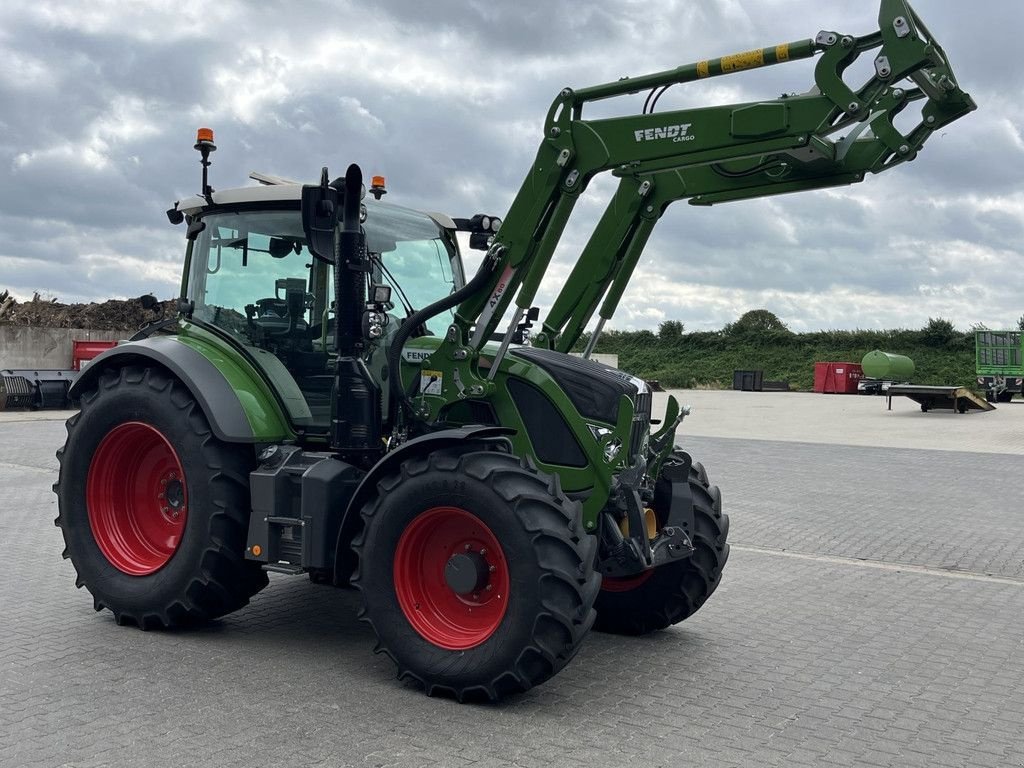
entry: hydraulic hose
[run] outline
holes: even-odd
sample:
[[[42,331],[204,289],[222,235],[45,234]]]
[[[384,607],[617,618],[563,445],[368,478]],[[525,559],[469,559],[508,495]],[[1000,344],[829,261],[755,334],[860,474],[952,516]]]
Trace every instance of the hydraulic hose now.
[[[491,274],[493,262],[485,257],[474,276],[465,286],[446,297],[415,312],[402,323],[392,340],[387,356],[389,372],[389,386],[391,397],[390,411],[401,405],[407,405],[409,401],[408,396],[401,385],[400,366],[401,356],[404,345],[413,332],[429,319],[457,305],[482,288]]]

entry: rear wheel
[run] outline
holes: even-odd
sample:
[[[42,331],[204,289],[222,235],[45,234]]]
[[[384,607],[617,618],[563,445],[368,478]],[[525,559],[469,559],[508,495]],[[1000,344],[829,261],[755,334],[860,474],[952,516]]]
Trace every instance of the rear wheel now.
[[[82,396],[80,412],[67,421],[68,439],[58,455],[61,467],[57,485],[60,514],[55,522],[63,531],[66,550],[78,574],[76,584],[91,591],[96,609],[110,608],[118,622],[149,628],[188,624],[221,616],[241,607],[268,582],[258,564],[244,560],[249,510],[248,473],[253,462],[252,448],[218,442],[190,393],[178,382],[157,369],[125,368],[101,373],[97,389]]]
[[[721,495],[717,486],[710,486],[705,468],[699,463],[694,463],[690,470],[688,481],[693,503],[694,527],[690,534],[695,551],[689,558],[659,567],[628,578],[605,579],[595,606],[598,614],[594,629],[620,634],[641,635],[681,622],[694,614],[716,590],[729,554],[728,536],[729,518],[721,512]],[[665,525],[664,514],[656,508],[659,526]],[[686,460],[676,454],[669,461]],[[659,484],[668,483],[667,478],[661,477]]]
[[[580,505],[562,494],[557,478],[541,474],[528,463],[508,454],[492,452],[440,453],[409,459],[378,484],[378,495],[362,509],[364,528],[354,545],[360,562],[354,583],[363,594],[362,618],[372,625],[379,640],[378,651],[388,654],[398,666],[398,677],[419,682],[428,694],[448,694],[460,699],[493,700],[532,687],[555,675],[575,654],[596,616],[592,607],[601,583],[593,568],[597,541],[582,529]]]

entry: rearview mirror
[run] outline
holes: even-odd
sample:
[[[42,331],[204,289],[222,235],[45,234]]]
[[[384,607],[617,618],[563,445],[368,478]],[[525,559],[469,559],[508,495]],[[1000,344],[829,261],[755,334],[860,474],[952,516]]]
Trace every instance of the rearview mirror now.
[[[331,264],[335,264],[335,232],[341,208],[341,196],[338,190],[329,184],[327,167],[323,167],[320,185],[303,185],[301,207],[303,227],[309,249],[316,258]]]
[[[269,241],[269,252],[272,257],[278,259],[284,258],[293,253],[300,253],[301,247],[296,241],[289,239],[275,237],[271,237]]]

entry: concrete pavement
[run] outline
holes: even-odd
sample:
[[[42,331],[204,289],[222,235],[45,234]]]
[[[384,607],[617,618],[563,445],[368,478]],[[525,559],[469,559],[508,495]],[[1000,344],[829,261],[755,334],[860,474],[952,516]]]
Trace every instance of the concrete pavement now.
[[[8,567],[0,585],[0,766],[538,766],[1024,766],[1024,515],[1024,476],[1012,429],[1024,408],[1013,403],[989,414],[885,412],[882,398],[687,391],[696,412],[685,422],[680,441],[708,468],[732,519],[733,552],[719,590],[692,620],[636,640],[592,633],[574,662],[547,684],[496,706],[471,706],[430,698],[395,680],[391,662],[372,653],[372,633],[355,619],[357,594],[313,585],[303,578],[276,576],[250,606],[203,629],[149,633],[115,626],[109,612],[94,613],[88,593],[74,589],[74,569],[62,558],[52,484],[64,425],[50,418],[0,420],[0,560]]]

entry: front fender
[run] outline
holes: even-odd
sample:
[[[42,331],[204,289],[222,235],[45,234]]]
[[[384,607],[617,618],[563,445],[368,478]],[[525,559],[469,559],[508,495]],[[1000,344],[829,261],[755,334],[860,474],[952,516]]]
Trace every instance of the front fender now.
[[[377,481],[411,456],[421,453],[427,453],[473,442],[498,439],[516,434],[514,429],[496,426],[468,426],[431,433],[412,439],[384,456],[362,479],[349,502],[339,532],[335,562],[335,583],[346,583],[356,563],[349,546],[361,527],[360,511],[363,505],[375,490]]]
[[[202,410],[215,436],[222,441],[247,443],[276,442],[293,437],[284,414],[269,389],[256,372],[242,361],[231,359],[212,348],[207,350],[193,339],[188,345],[174,336],[154,336],[138,341],[121,344],[97,356],[79,376],[70,390],[70,397],[76,399],[93,387],[105,368],[120,368],[131,365],[157,365],[169,371],[187,387]]]

